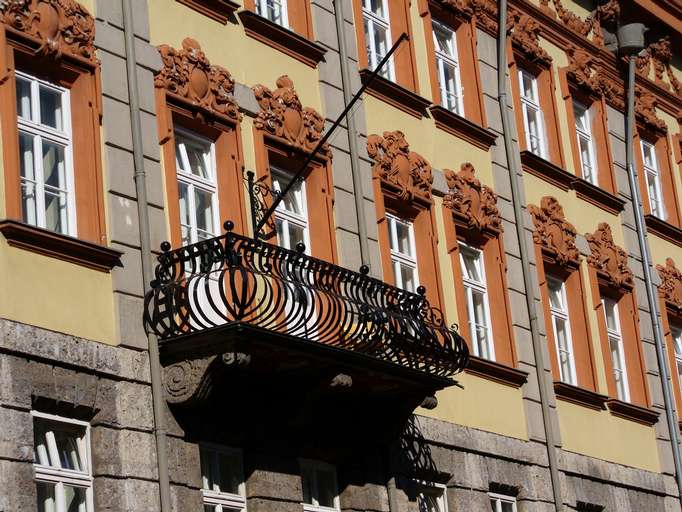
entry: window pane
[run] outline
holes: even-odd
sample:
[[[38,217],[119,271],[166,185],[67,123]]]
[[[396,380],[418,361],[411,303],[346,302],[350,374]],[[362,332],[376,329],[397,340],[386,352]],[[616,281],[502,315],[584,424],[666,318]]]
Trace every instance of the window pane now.
[[[365,3],[366,7],[374,14],[383,19],[387,19],[387,14],[384,9],[383,0],[367,0]]]
[[[498,512],[497,505],[497,500],[492,498],[490,499],[491,511],[494,512]]]
[[[211,175],[209,170],[210,154],[209,148],[196,145],[187,145],[187,153],[191,172],[195,175],[206,179],[210,178]]]
[[[607,326],[608,329],[614,331],[619,332],[618,322],[616,316],[616,304],[613,300],[609,299],[604,299],[604,307]]]
[[[302,473],[303,502],[307,504],[314,504],[313,501],[314,490],[313,487],[313,480],[312,469],[308,468],[303,468]]]
[[[376,23],[372,23],[371,26],[373,29],[373,34],[368,35],[374,39],[375,56],[374,57],[375,61],[372,67],[376,67],[386,54],[388,50],[387,41],[388,32],[387,28],[381,26]],[[383,67],[380,74],[387,75],[388,71],[388,66]]]
[[[64,486],[64,492],[66,508],[65,507],[66,512],[86,512],[86,494],[85,490],[86,489],[68,486]]]
[[[234,494],[239,494],[239,486],[241,482],[241,468],[240,459],[237,455],[218,452],[218,462],[220,470],[220,491],[222,492]]]
[[[465,251],[463,254],[463,269],[465,274],[465,278],[473,281],[480,282],[482,281],[479,269],[479,259],[478,254],[469,251]]]
[[[318,470],[317,474],[318,496],[318,504],[321,506],[330,507],[334,507],[334,501],[336,494],[336,485],[334,473],[326,470]]]
[[[412,253],[412,249],[410,240],[411,225],[399,221],[395,221],[397,242],[398,246],[393,248],[395,250],[402,254],[410,256],[414,256]]]
[[[80,459],[77,443],[78,436],[74,432],[55,430],[54,431],[55,440],[59,454],[62,469],[67,469],[79,471],[84,471],[85,466]]]
[[[65,193],[54,193],[46,190],[44,195],[45,211],[45,229],[60,233],[67,234],[68,230],[67,205],[67,198]]]
[[[188,187],[185,183],[178,182],[179,200],[179,204],[182,241],[183,245],[191,244],[189,227],[190,225],[188,197]]]
[[[455,59],[453,40],[453,32],[446,29],[439,25],[435,24],[433,25],[435,44],[436,42],[436,51],[444,54],[454,59]]]
[[[40,86],[40,102],[41,124],[46,125],[61,131],[64,130],[63,124],[62,105],[62,93]]]
[[[502,509],[501,507],[502,512],[514,512],[514,504],[509,502],[502,502]]]
[[[304,215],[304,208],[303,204],[304,200],[303,193],[303,185],[301,181],[299,181],[293,185],[282,201],[277,207],[299,215]],[[278,172],[273,174],[273,188],[279,192],[283,191],[287,186],[291,180],[291,176],[285,175]]]
[[[37,221],[35,175],[34,162],[33,137],[20,131],[19,136],[20,168],[21,178],[22,206],[22,210],[23,220],[32,225],[37,225]]]
[[[534,101],[535,97],[533,88],[534,78],[526,73],[521,73],[521,93],[523,97]]]
[[[401,263],[398,263],[400,274],[400,283],[402,288],[407,291],[415,292],[417,287],[416,282],[416,273],[415,268]]]
[[[197,230],[210,237],[214,235],[213,209],[212,204],[212,194],[195,188],[195,201]]]
[[[55,497],[55,485],[43,482],[37,482],[37,508],[38,512],[57,512]]]
[[[549,279],[548,282],[550,305],[550,307],[564,311],[562,292],[563,283],[554,279]]]
[[[64,147],[47,141],[43,141],[42,147],[44,182],[46,186],[63,190],[67,190],[65,163]]]
[[[17,76],[16,81],[17,109],[17,113],[19,117],[28,120],[32,120],[31,91],[31,83]]]

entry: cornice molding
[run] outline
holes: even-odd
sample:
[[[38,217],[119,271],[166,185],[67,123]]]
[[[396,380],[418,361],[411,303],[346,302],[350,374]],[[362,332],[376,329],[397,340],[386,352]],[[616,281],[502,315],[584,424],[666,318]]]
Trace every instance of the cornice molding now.
[[[647,408],[630,403],[621,401],[616,399],[611,399],[607,401],[607,405],[610,411],[613,415],[645,425],[652,426],[657,423],[659,417],[659,413]]]
[[[430,115],[434,120],[436,127],[465,140],[478,147],[487,151],[495,142],[497,135],[489,130],[439,105],[434,105],[429,108]]]
[[[556,197],[546,196],[541,199],[541,206],[532,205],[528,206],[535,228],[533,235],[534,242],[542,247],[544,253],[548,254],[553,262],[563,267],[577,268],[579,264],[580,252],[576,245],[577,232],[574,226],[566,220],[563,209]]]
[[[682,272],[676,266],[673,258],[667,258],[664,266],[659,264],[656,267],[662,282],[659,286],[659,294],[664,301],[676,311],[682,311]]]
[[[554,385],[555,394],[558,399],[597,410],[605,410],[608,396],[583,388],[555,380]]]
[[[367,93],[419,119],[425,116],[427,109],[431,104],[431,101],[380,75],[376,75],[367,88]],[[368,83],[372,74],[369,69],[363,69],[359,71],[362,84]]]
[[[17,34],[40,42],[38,54],[58,58],[68,54],[96,65],[94,40],[95,36],[95,25],[93,16],[79,3],[75,0],[2,0],[0,4],[0,21]]]
[[[213,115],[238,123],[241,118],[237,103],[233,95],[235,82],[230,73],[223,67],[211,64],[195,39],[185,38],[182,43],[182,49],[178,50],[166,45],[162,45],[158,47],[162,60],[163,66],[155,78],[155,87],[165,89],[167,95],[180,102],[188,105],[201,113]]]
[[[606,284],[614,288],[628,291],[632,289],[634,285],[634,278],[632,270],[628,267],[628,257],[626,251],[614,243],[611,228],[608,223],[600,223],[597,229],[594,233],[586,233],[585,236],[590,247],[591,253],[587,261],[596,270],[599,277],[604,280]]]
[[[240,4],[232,0],[175,0],[178,2],[208,17],[225,25],[236,10],[240,8]]]
[[[322,138],[324,127],[324,118],[314,109],[310,107],[303,107],[292,81],[286,74],[278,78],[276,82],[277,89],[272,90],[263,85],[255,85],[252,89],[260,108],[254,123],[255,127],[287,145],[307,153],[312,152]],[[328,143],[320,149],[319,155],[325,158],[331,158],[331,150]]]
[[[454,218],[465,228],[477,234],[492,237],[498,236],[503,230],[500,212],[497,206],[497,196],[490,187],[483,185],[475,175],[475,168],[469,163],[462,164],[458,173],[448,169],[443,170],[449,191],[443,198],[443,207],[452,210]]]
[[[475,375],[479,377],[506,385],[515,388],[519,388],[525,384],[528,378],[528,373],[522,370],[508,366],[498,362],[475,356],[472,353],[469,357],[469,362],[464,371],[469,374]]]
[[[656,235],[679,247],[682,247],[682,229],[673,225],[668,222],[648,213],[645,217],[645,223],[648,232]]]

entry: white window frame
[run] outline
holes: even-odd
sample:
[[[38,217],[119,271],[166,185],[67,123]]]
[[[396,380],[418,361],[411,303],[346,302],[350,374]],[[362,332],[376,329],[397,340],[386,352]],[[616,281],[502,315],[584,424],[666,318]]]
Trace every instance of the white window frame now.
[[[566,292],[566,282],[551,276],[547,276],[547,281],[550,311],[556,352],[561,381],[573,385],[577,385],[577,378],[574,351],[572,340],[572,330]],[[567,346],[565,351],[563,351],[559,345],[559,341],[557,325],[557,321],[564,321],[566,326],[566,338]],[[551,291],[552,283],[559,285],[562,309],[553,305],[551,299]],[[561,362],[562,351],[567,353],[569,364],[569,375],[565,375]]]
[[[488,345],[489,359],[495,361],[495,351],[489,303],[489,296],[487,288],[487,283],[484,254],[482,250],[461,243],[459,244],[460,258],[460,265],[465,293],[470,334],[473,351],[477,357],[486,357],[482,355],[478,345],[477,328],[484,328],[487,333],[486,338]],[[466,277],[466,272],[464,260],[464,255],[465,251],[477,255],[481,281],[477,282]],[[474,310],[473,293],[475,292],[481,293],[483,296],[485,314],[488,325],[481,325],[479,326],[474,323]]]
[[[502,512],[502,503],[507,503],[512,505],[513,512],[517,512],[517,501],[515,497],[496,493],[490,492],[488,495],[491,502],[494,501],[495,503],[495,512]]]
[[[30,83],[31,95],[31,106],[32,120],[26,120],[17,113],[17,123],[19,132],[24,132],[32,138],[33,144],[33,162],[35,177],[36,226],[46,229],[45,208],[45,190],[42,145],[43,140],[59,145],[64,147],[64,160],[66,183],[66,190],[58,189],[66,195],[66,235],[77,237],[77,228],[74,173],[73,166],[73,141],[72,137],[70,93],[69,89],[54,84],[36,77],[27,73],[15,70],[16,77]],[[61,101],[63,132],[40,122],[40,111],[39,90],[41,86],[61,95]],[[32,181],[21,177],[21,183]]]
[[[444,484],[431,482],[419,481],[417,483],[419,493],[417,499],[419,500],[423,499],[426,494],[430,494],[435,497],[438,505],[438,512],[448,512],[447,497],[447,486]],[[422,511],[420,504],[418,504],[418,509]]]
[[[272,22],[285,28],[289,29],[288,10],[288,0],[256,0],[256,11],[258,15]],[[269,15],[268,4],[279,5],[281,12],[281,23],[273,19]]]
[[[77,487],[85,490],[86,512],[94,512],[92,464],[90,437],[90,423],[83,421],[37,411],[30,411],[35,428],[36,421],[43,420],[83,428],[85,434],[78,440],[78,450],[86,466],[86,471],[78,471],[66,469],[60,469],[34,462],[34,480],[36,484],[41,483],[55,484],[55,512],[66,512],[64,505],[64,486]],[[45,448],[50,450],[49,446]],[[38,457],[36,453],[36,462]]]
[[[626,402],[630,402],[630,394],[627,368],[625,358],[623,337],[622,336],[619,309],[617,301],[613,299],[604,297],[602,300],[602,305],[609,344],[609,353],[611,357],[612,367],[614,374],[620,371],[623,390],[618,389],[618,383],[616,379],[617,398],[622,401]],[[607,316],[607,302],[613,303],[614,319],[617,329],[613,329],[609,328]],[[618,350],[618,360],[620,367],[618,371],[613,365],[613,356],[611,346],[611,342],[615,342]]]
[[[217,169],[214,141],[181,127],[174,127],[175,137],[180,136],[202,144],[209,144],[210,149],[209,164],[208,168],[210,175],[208,179],[197,176],[190,171],[186,171],[176,166],[178,184],[186,185],[187,189],[187,206],[190,218],[188,226],[183,224],[184,219],[180,219],[181,228],[187,228],[189,235],[189,243],[193,244],[199,242],[197,215],[194,191],[198,189],[211,195],[211,201],[213,228],[212,236],[218,236],[220,222],[218,208]],[[182,161],[183,165],[189,165],[186,150],[181,149],[181,154],[176,156],[176,160]],[[176,153],[180,144],[176,142]]]
[[[305,180],[300,180],[300,188],[302,212],[301,214],[291,211],[285,208],[285,202],[281,201],[277,206],[274,213],[276,220],[282,221],[282,230],[288,234],[290,225],[292,224],[303,229],[303,233],[304,243],[306,248],[305,253],[310,255],[310,222],[308,210],[306,184]],[[283,181],[287,182],[293,179],[293,175],[285,170],[275,166],[271,166],[270,170],[273,181],[273,191],[281,192],[280,187],[275,185],[275,176],[281,177]],[[291,247],[290,236],[286,236],[283,240],[279,240],[281,247],[290,250],[296,250],[296,247]],[[287,194],[293,194],[292,190]]]
[[[317,490],[317,471],[321,470],[333,473],[334,479],[334,506],[330,507],[322,506],[317,503],[310,504],[302,502],[304,512],[336,512],[340,511],[340,504],[336,466],[320,461],[307,459],[299,459],[301,470],[301,479],[307,473],[311,474],[313,478],[312,487]],[[315,502],[318,500],[313,496],[311,496],[311,501]]]
[[[455,31],[443,23],[436,20],[432,20],[433,29],[432,27],[435,54],[441,100],[441,104],[444,108],[448,109],[461,116],[464,116],[463,91],[460,73],[458,51]],[[436,34],[436,29],[449,34],[452,47],[452,56],[440,51]],[[454,72],[455,82],[454,87],[456,91],[450,91],[446,89],[445,70],[446,65],[452,67]],[[454,109],[448,106],[448,98],[454,96],[455,102]]]
[[[207,489],[207,479],[202,470],[202,506],[212,506],[215,512],[246,512],[247,508],[243,463],[243,453],[241,449],[223,446],[210,443],[200,443],[200,450],[211,452],[212,456],[220,453],[232,456],[237,456],[239,460],[239,494],[235,494],[222,491],[218,491]],[[214,474],[219,474],[220,470],[218,465],[214,460],[211,461]]]
[[[531,138],[529,118],[529,112],[534,111],[537,116],[539,156],[545,159],[547,154],[547,147],[544,118],[540,102],[537,79],[535,75],[523,69],[519,69],[518,74],[520,97],[527,149],[534,153],[531,148],[533,147]],[[524,77],[531,80],[532,97],[525,96]]]
[[[400,265],[404,265],[411,268],[414,272],[415,290],[407,290],[414,293],[419,286],[419,277],[414,226],[412,222],[406,221],[392,214],[386,214],[389,236],[390,254],[396,288],[405,289],[402,280],[402,274],[400,271]],[[412,254],[403,253],[398,250],[399,245],[397,231],[397,222],[408,227],[408,233],[410,250]]]
[[[379,0],[382,4],[382,10],[385,14],[385,17],[381,17],[374,13],[371,8],[371,0],[362,0],[362,8],[363,24],[367,22],[367,30],[371,36],[365,42],[367,50],[368,68],[374,71],[383,57],[378,55],[374,35],[374,26],[377,25],[385,29],[385,37],[386,51],[388,52],[392,45],[389,5],[387,0]],[[387,63],[386,66],[379,74],[392,81],[395,80],[394,62],[393,55]]]
[[[590,109],[579,102],[574,100],[573,105],[577,138],[578,150],[583,178],[594,185],[598,185],[598,172],[591,127],[592,118]],[[582,146],[582,142],[586,143],[589,162],[586,163],[583,158]],[[581,127],[580,118],[581,118],[585,127]],[[582,111],[582,115],[577,114]]]
[[[682,328],[675,326],[671,326],[671,335],[673,342],[674,354],[677,374],[678,376],[678,385],[679,383],[681,394],[682,392]]]
[[[645,177],[648,204],[651,214],[658,218],[665,220],[666,217],[664,199],[662,194],[661,181],[661,177],[655,145],[645,140],[640,140],[640,146],[642,153],[642,158]],[[650,152],[652,164],[651,166],[646,164],[645,148]],[[652,198],[651,193],[652,187],[656,197]],[[651,179],[655,180],[652,185]]]

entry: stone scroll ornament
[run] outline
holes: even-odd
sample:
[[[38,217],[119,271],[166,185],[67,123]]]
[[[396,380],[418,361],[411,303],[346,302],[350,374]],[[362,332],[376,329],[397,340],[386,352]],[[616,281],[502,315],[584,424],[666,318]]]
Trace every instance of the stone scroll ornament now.
[[[668,305],[673,307],[678,311],[682,311],[682,272],[676,268],[675,262],[670,258],[666,258],[665,266],[661,265],[657,265],[658,272],[661,279],[661,283],[659,287],[659,293]]]
[[[88,11],[75,0],[0,0],[0,21],[12,29],[33,39],[38,39],[41,43],[38,53],[42,55],[60,58],[66,53],[96,63],[94,42],[95,32],[95,26],[94,19]]]
[[[598,274],[605,279],[612,285],[618,288],[622,288],[631,289],[634,284],[633,274],[628,265],[628,257],[626,251],[614,243],[610,225],[606,223],[600,223],[596,231],[585,235],[592,253],[588,258],[588,263],[597,270]]]
[[[471,163],[462,164],[458,173],[448,169],[443,170],[449,191],[443,198],[444,207],[452,210],[456,216],[464,221],[467,228],[479,233],[487,231],[496,234],[503,232],[500,214],[497,204],[497,196],[490,187],[483,185],[475,175],[475,169]]]
[[[303,107],[292,81],[286,74],[278,78],[276,82],[277,89],[272,90],[263,85],[257,85],[252,88],[260,109],[255,121],[255,127],[279,139],[289,145],[306,152],[312,152],[322,138],[324,129],[324,119],[315,109],[308,107]],[[325,144],[318,154],[328,158],[332,157],[329,145]]]
[[[234,96],[235,82],[230,73],[224,68],[210,63],[197,41],[187,37],[182,43],[182,48],[178,50],[167,45],[160,45],[158,49],[162,59],[163,67],[155,78],[155,87],[164,89],[176,98],[208,113],[226,117],[234,121],[239,121],[241,117]]]
[[[410,202],[417,198],[431,203],[431,193],[433,180],[432,169],[427,160],[416,152],[410,151],[409,144],[400,130],[390,132],[384,132],[382,136],[374,134],[368,136],[367,149],[368,155],[374,162],[373,170],[375,174],[381,181],[389,186],[398,190],[398,198],[403,201]]]
[[[557,263],[563,266],[571,264],[576,265],[579,259],[580,253],[576,245],[577,232],[574,226],[566,220],[562,207],[555,197],[546,196],[542,198],[540,206],[532,205],[528,206],[535,228],[533,235],[534,241],[554,256]]]

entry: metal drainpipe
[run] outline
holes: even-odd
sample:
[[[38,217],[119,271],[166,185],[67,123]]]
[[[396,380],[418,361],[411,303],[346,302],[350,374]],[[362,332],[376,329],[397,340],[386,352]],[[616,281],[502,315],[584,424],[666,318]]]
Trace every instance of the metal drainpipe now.
[[[138,79],[136,62],[133,7],[132,0],[122,0],[127,74],[130,109],[130,116],[133,144],[134,176],[137,198],[144,293],[148,293],[153,275],[150,229],[142,137]],[[155,335],[147,333],[154,418],[154,431],[156,443],[161,512],[171,512],[170,485],[166,439],[165,416],[165,408],[159,356],[158,341]]]
[[[659,366],[667,423],[669,431],[679,497],[682,497],[682,462],[680,457],[677,420],[675,416],[668,366],[668,361],[665,355],[665,347],[660,312],[652,277],[653,266],[647,241],[641,196],[638,184],[637,170],[634,164],[634,132],[635,114],[634,110],[635,98],[635,63],[636,53],[643,49],[645,27],[641,24],[629,24],[620,28],[618,32],[618,39],[620,48],[629,54],[628,64],[627,106],[625,131],[626,147],[626,164],[631,192],[631,198],[636,227],[639,248],[642,256],[642,262],[647,298],[652,318],[657,360]]]
[[[365,209],[364,208],[364,195],[359,165],[359,155],[357,139],[357,130],[354,117],[352,112],[348,112],[346,118],[353,186],[360,250],[361,264],[370,266]],[[344,106],[348,105],[353,96],[351,89],[350,71],[348,59],[347,40],[344,28],[344,17],[343,0],[334,0],[334,12],[339,49],[342,86],[344,101]]]
[[[499,7],[499,31],[497,44],[498,56],[498,99],[500,108],[504,142],[510,177],[513,206],[524,281],[526,304],[529,315],[531,334],[545,435],[551,481],[556,511],[563,511],[563,505],[553,424],[551,420],[547,384],[546,367],[544,359],[542,343],[540,338],[534,297],[531,295],[534,289],[530,273],[530,263],[526,241],[526,229],[522,207],[519,178],[520,174],[517,164],[517,155],[514,150],[511,135],[512,124],[507,97],[506,72],[507,66],[507,41],[506,34],[507,0],[500,0]]]

